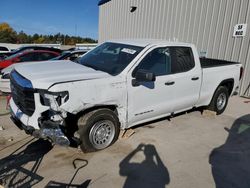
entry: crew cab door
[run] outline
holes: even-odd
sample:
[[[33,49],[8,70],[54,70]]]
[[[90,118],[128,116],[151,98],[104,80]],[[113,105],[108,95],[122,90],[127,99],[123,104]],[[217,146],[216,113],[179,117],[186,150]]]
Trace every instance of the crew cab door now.
[[[177,112],[192,108],[197,102],[199,98],[201,83],[201,68],[199,64],[199,61],[195,60],[192,49],[191,47],[183,47],[179,46],[177,47],[171,47],[172,60],[171,69],[171,74],[173,78],[174,83],[172,87],[173,96],[174,94],[173,100],[175,104],[173,110],[173,112]]]
[[[128,121],[129,125],[133,125],[169,115],[173,112],[182,111],[193,107],[198,102],[201,84],[201,69],[194,57],[191,47],[179,46],[170,46],[168,47],[159,47],[154,49],[145,56],[132,72],[128,74]],[[139,86],[133,86],[131,83],[137,70],[145,70],[154,73],[157,79],[153,82],[145,82],[139,83]]]
[[[173,76],[169,73],[171,73],[171,56],[169,47],[158,47],[153,49],[144,56],[140,61],[128,74],[127,80],[128,96],[128,124],[131,126],[140,123],[148,121],[157,117],[170,114],[172,111],[174,106],[173,97],[172,87],[173,81]],[[135,75],[138,70],[143,70],[149,72],[154,73],[156,77],[156,81],[146,82],[138,82],[138,86],[133,86],[132,82],[135,78],[134,79]]]

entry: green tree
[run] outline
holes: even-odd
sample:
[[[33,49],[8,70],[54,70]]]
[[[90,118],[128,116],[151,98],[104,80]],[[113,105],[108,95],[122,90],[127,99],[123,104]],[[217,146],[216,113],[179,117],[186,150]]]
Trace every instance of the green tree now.
[[[17,41],[17,34],[13,29],[8,23],[0,23],[0,42],[7,43],[16,43]]]
[[[36,32],[32,37],[32,42],[34,42],[39,39],[39,36]]]
[[[17,38],[18,43],[30,43],[31,42],[27,34],[22,31],[18,33]]]
[[[29,35],[22,31],[21,31],[17,34],[15,30],[7,23],[0,23],[0,42],[7,43],[59,43],[67,45],[74,45],[77,43],[96,43],[97,41],[93,39],[89,38],[85,38],[78,36],[71,36],[58,33],[54,35],[43,35],[39,34]]]

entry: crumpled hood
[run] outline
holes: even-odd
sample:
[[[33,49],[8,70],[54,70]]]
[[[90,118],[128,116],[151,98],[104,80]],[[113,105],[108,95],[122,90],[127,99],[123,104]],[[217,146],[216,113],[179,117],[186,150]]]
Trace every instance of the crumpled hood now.
[[[88,80],[93,79],[110,77],[111,76],[107,73],[101,71],[97,71],[93,69],[73,62],[68,60],[63,60],[65,61],[54,61],[40,62],[36,63],[19,65],[15,66],[15,70],[20,74],[27,79],[31,81],[34,88],[43,89],[47,89],[52,85],[58,83],[74,81],[81,80]]]

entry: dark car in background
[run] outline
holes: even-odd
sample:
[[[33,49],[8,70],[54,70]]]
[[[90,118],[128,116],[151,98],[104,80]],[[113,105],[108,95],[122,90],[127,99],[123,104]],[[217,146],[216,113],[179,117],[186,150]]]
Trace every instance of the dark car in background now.
[[[0,46],[0,60],[1,60],[7,57],[6,53],[7,54],[11,52],[10,49],[4,46]]]
[[[0,53],[6,53],[11,51],[7,48],[8,47],[3,46],[0,46]]]
[[[76,61],[76,60],[90,50],[76,50],[74,51],[65,51],[59,56],[52,59],[50,60],[67,60]]]
[[[0,54],[0,60],[3,59],[4,59],[15,54],[16,54],[26,51],[41,50],[45,50],[55,52],[61,54],[62,52],[63,51],[57,48],[50,47],[40,46],[24,46],[22,47],[21,47],[15,50],[11,51],[7,51]]]
[[[60,55],[60,53],[52,51],[44,50],[25,50],[25,51],[18,53],[16,53],[8,57],[1,61],[0,62],[0,70],[1,70],[13,64],[23,62],[28,62],[41,61],[45,61],[56,57]]]

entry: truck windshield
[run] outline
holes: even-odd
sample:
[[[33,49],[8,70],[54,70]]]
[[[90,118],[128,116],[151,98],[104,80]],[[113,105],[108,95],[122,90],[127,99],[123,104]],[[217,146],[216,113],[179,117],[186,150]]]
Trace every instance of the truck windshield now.
[[[107,42],[97,47],[85,55],[80,59],[79,59],[77,63],[81,64],[88,67],[105,72],[112,75],[117,75],[122,72],[133,59],[141,52],[143,48],[141,47],[123,44]]]

